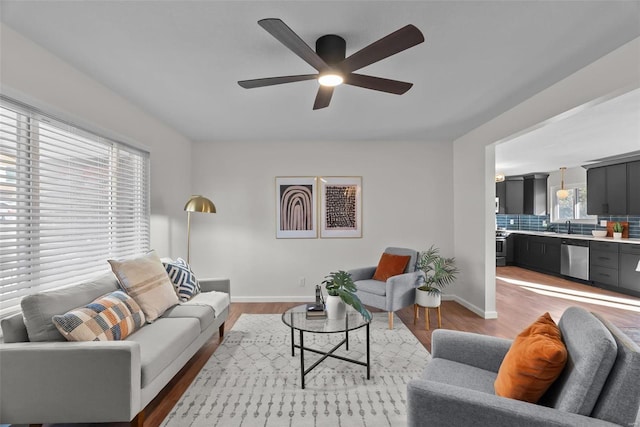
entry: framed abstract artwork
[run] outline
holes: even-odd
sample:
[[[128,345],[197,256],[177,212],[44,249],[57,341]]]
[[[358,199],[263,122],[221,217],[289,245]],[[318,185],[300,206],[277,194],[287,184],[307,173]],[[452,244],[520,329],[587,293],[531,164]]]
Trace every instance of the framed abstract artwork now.
[[[276,189],[276,238],[317,238],[317,181],[316,177],[276,177],[275,183]]]
[[[362,177],[320,177],[320,238],[358,238],[362,237]]]

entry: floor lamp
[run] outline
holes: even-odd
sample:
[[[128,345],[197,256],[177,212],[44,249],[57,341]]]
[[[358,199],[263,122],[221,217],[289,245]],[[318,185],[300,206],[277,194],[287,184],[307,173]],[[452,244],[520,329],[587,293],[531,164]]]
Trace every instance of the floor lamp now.
[[[210,200],[202,196],[198,195],[193,195],[187,202],[184,208],[188,215],[187,231],[188,235],[187,247],[187,263],[190,264],[190,230],[191,214],[192,212],[211,213],[216,213],[216,209],[214,203]]]

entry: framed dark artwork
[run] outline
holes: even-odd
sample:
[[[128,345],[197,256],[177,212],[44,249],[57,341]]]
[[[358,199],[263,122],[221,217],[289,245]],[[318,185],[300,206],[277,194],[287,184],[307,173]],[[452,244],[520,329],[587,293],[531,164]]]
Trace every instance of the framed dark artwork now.
[[[362,237],[362,177],[320,177],[320,238],[358,238]]]
[[[276,238],[317,238],[317,181],[316,177],[276,177],[275,182],[276,192]]]

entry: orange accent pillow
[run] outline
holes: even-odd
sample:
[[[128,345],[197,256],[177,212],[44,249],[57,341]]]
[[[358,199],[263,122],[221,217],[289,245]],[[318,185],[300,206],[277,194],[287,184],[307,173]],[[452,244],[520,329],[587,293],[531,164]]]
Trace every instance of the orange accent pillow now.
[[[567,362],[567,350],[562,340],[560,330],[547,311],[516,337],[505,357],[500,367],[494,385],[496,395],[529,402],[536,403],[559,376]]]
[[[389,278],[403,273],[411,257],[409,256],[394,255],[386,253],[383,253],[380,260],[373,277],[374,280],[385,281]]]

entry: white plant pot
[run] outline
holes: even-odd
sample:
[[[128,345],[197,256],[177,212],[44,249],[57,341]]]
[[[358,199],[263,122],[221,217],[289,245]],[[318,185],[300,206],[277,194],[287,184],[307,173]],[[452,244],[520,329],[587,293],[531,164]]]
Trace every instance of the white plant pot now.
[[[422,307],[436,308],[441,305],[441,294],[439,293],[435,294],[420,290],[416,288],[416,303]]]
[[[622,232],[613,232],[613,238],[616,239],[621,239],[622,237]]]
[[[327,319],[344,319],[346,314],[346,305],[339,296],[333,296],[329,295],[326,299],[326,303]]]

